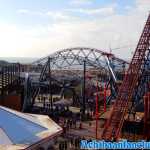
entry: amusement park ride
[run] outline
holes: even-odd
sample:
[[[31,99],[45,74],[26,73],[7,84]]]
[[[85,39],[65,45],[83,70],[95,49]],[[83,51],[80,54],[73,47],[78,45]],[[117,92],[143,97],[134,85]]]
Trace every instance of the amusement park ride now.
[[[118,95],[116,99],[115,103],[113,106],[113,108],[110,119],[108,120],[103,132],[102,137],[103,139],[108,140],[112,140],[112,136],[115,140],[118,140],[120,137],[121,130],[124,122],[124,118],[130,104],[134,99],[133,94],[135,91],[135,89],[148,90],[150,89],[145,87],[146,86],[142,79],[142,81],[141,82],[141,78],[144,78],[144,74],[142,73],[146,73],[148,71],[149,63],[149,55],[150,49],[149,51],[150,41],[150,15],[149,15],[145,26],[143,32],[141,36],[138,44],[133,57],[126,74],[124,78],[120,88],[119,87]],[[138,99],[139,101],[141,97],[145,95],[140,95]],[[145,90],[144,92],[137,93],[140,94],[142,94],[146,92]]]
[[[51,55],[41,59],[33,63],[33,65],[39,65],[39,64],[43,66],[39,79],[39,86],[36,86],[35,89],[32,87],[33,90],[31,90],[29,84],[34,84],[34,82],[29,82],[30,78],[26,78],[26,89],[28,90],[26,96],[28,97],[25,101],[25,107],[23,108],[33,107],[35,100],[35,98],[40,91],[40,87],[43,83],[47,83],[49,86],[50,91],[51,91],[52,82],[60,82],[63,87],[70,88],[66,86],[69,83],[63,84],[62,79],[58,81],[59,79],[53,74],[53,70],[68,70],[68,73],[73,71],[71,70],[83,70],[83,74],[79,74],[79,71],[72,73],[72,77],[69,81],[69,79],[68,75],[66,78],[70,83],[72,79],[76,80],[79,79],[82,83],[82,107],[84,113],[85,109],[86,97],[85,86],[87,78],[86,77],[86,72],[92,68],[94,68],[100,72],[98,73],[102,73],[104,74],[104,78],[101,77],[93,80],[99,80],[99,82],[103,82],[103,83],[107,82],[107,87],[110,86],[111,88],[111,96],[107,99],[108,102],[112,99],[116,97],[117,93],[117,80],[122,75],[121,73],[125,71],[128,66],[128,62],[125,61],[116,57],[112,54],[104,52],[100,50],[89,48],[83,48],[77,47],[79,48],[74,48],[62,50],[55,53]],[[52,106],[52,99],[51,101],[51,108]],[[49,94],[52,95],[52,92]]]
[[[56,83],[63,89],[68,88],[72,88],[71,82],[74,80],[80,81],[82,86],[81,107],[82,113],[84,114],[86,110],[87,97],[86,88],[87,72],[89,72],[94,68],[100,74],[92,79],[96,88],[99,83],[106,91],[109,87],[111,95],[106,97],[106,104],[110,104],[113,99],[114,102],[110,117],[107,121],[102,134],[101,138],[108,141],[113,140],[119,140],[121,135],[122,128],[124,123],[126,112],[127,114],[128,109],[133,109],[137,110],[139,105],[144,107],[144,97],[149,91],[150,76],[149,72],[150,66],[150,49],[149,51],[150,43],[150,15],[149,15],[142,34],[130,64],[123,60],[114,56],[113,54],[102,51],[98,49],[81,47],[65,49],[52,54],[44,58],[38,60],[32,63],[32,66],[38,67],[41,66],[41,70],[37,73],[38,77],[35,81],[30,73],[26,73],[25,77],[24,86],[24,99],[22,112],[23,111],[31,110],[34,106],[36,97],[40,94],[42,87],[47,87],[50,95],[50,106],[52,109],[53,103],[52,98],[53,92],[53,88]],[[3,66],[0,72],[1,78],[0,84],[1,91],[1,95],[5,94],[4,93],[4,88],[9,87],[8,85],[12,85],[13,81],[9,79],[15,79],[14,76],[19,77],[20,81],[20,71],[16,70],[17,74],[11,74],[12,70],[5,70]],[[150,113],[148,113],[150,108],[150,102],[146,101],[147,99],[146,97],[144,111],[146,115],[146,123],[150,118]],[[60,78],[56,72],[57,71],[67,72],[67,75],[63,74],[63,77]],[[117,83],[121,80],[121,86]],[[96,106],[96,110],[98,106],[98,101]],[[72,74],[69,78],[68,74]],[[3,87],[5,86],[7,82],[7,86]]]

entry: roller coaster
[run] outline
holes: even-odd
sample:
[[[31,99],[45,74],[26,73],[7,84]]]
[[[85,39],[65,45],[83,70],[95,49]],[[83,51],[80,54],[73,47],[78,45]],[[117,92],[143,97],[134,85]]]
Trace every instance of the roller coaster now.
[[[32,63],[33,66],[41,66],[41,72],[39,76],[38,82],[35,87],[33,85],[35,85],[35,82],[30,83],[28,78],[26,78],[26,89],[28,90],[25,95],[27,96],[25,100],[24,108],[32,108],[35,102],[35,99],[40,91],[40,87],[43,83],[47,83],[49,86],[50,93],[52,94],[52,83],[56,82],[60,84],[63,89],[65,88],[69,88],[70,87],[65,85],[67,85],[72,81],[70,80],[75,80],[79,79],[81,82],[83,86],[82,99],[82,103],[83,111],[85,111],[86,96],[85,87],[85,80],[87,80],[86,75],[88,70],[95,69],[99,72],[100,76],[91,80],[99,80],[99,82],[107,82],[107,87],[110,86],[112,92],[111,96],[109,96],[107,101],[109,102],[110,100],[115,98],[117,94],[117,80],[121,80],[122,74],[126,69],[128,66],[128,62],[114,56],[113,54],[101,51],[101,50],[91,48],[77,47],[78,48],[73,48],[61,50],[44,58],[38,60]],[[60,73],[62,69],[63,75],[64,76],[58,77],[59,71]],[[31,89],[29,84],[32,84],[32,90]],[[65,77],[65,73],[66,71],[67,75]],[[51,105],[52,107],[52,103],[51,101]],[[77,70],[79,71],[74,71]]]
[[[12,67],[8,65],[8,67],[0,66],[0,85],[1,97],[5,94],[5,89],[9,89],[15,83],[19,82],[22,74],[24,74],[24,95],[23,106],[22,111],[26,112],[30,107],[30,110],[33,109],[36,99],[41,92],[43,87],[47,88],[50,96],[50,107],[53,108],[53,103],[52,96],[54,93],[54,88],[60,89],[61,96],[65,89],[71,89],[75,96],[76,94],[74,89],[74,85],[79,82],[82,86],[82,91],[80,101],[81,108],[83,115],[86,110],[88,92],[86,90],[86,85],[88,80],[92,81],[94,87],[96,87],[97,82],[103,89],[106,83],[106,88],[111,91],[109,96],[107,96],[107,105],[113,100],[114,103],[112,109],[110,117],[107,121],[102,134],[101,138],[109,141],[114,140],[116,141],[120,139],[125,116],[127,113],[128,109],[133,109],[137,111],[140,108],[144,107],[144,95],[149,92],[150,84],[150,76],[149,72],[150,66],[150,15],[149,15],[143,31],[134,54],[132,59],[130,63],[124,60],[117,57],[111,53],[94,48],[80,47],[71,48],[60,50],[36,61],[31,64],[33,72],[24,73],[24,71],[20,71],[22,67],[18,64],[16,64]],[[91,70],[96,70],[96,74],[94,77],[90,77]]]
[[[130,104],[135,98],[136,102],[141,100],[142,96],[149,90],[149,86],[148,85],[150,80],[149,79],[149,73],[148,75],[150,64],[149,58],[150,56],[150,48],[149,50],[150,44],[150,15],[149,15],[143,31],[136,49],[126,74],[124,78],[120,88],[119,87],[118,95],[114,104],[110,119],[109,118],[105,127],[102,135],[102,139],[109,140],[117,140],[120,138],[121,130],[123,126],[125,114],[127,113],[128,107],[130,107]],[[137,95],[136,96],[136,97],[133,96]],[[136,105],[135,102],[134,105]]]

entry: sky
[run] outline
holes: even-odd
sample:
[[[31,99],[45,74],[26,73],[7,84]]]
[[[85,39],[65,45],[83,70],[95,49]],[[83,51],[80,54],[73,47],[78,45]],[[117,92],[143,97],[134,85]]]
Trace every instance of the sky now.
[[[73,47],[88,47],[95,48],[109,52],[111,48],[113,53],[119,57],[126,59],[130,59],[132,56],[142,31],[150,9],[150,0],[0,0],[0,57],[36,57],[40,58],[62,49]]]

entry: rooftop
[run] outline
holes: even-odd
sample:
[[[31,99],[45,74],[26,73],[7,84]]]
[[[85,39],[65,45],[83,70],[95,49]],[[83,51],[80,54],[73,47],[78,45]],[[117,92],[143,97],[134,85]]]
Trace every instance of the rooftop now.
[[[0,106],[0,149],[5,149],[9,148],[13,150],[13,146],[18,147],[19,145],[19,148],[14,148],[15,149],[19,149],[22,147],[26,148],[27,147],[39,142],[45,139],[46,138],[50,138],[59,134],[62,132],[62,128],[60,127],[47,116],[42,115],[26,114],[19,112]]]

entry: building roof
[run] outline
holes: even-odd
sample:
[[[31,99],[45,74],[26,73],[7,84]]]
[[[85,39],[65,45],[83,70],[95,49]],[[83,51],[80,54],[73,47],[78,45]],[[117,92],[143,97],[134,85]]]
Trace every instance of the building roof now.
[[[55,135],[59,134],[62,132],[62,128],[60,127],[47,116],[41,115],[26,114],[24,113],[19,112],[0,106],[0,150],[1,148],[1,147],[5,147],[14,146],[20,145],[24,147],[27,147],[32,145],[46,138],[51,137]]]

